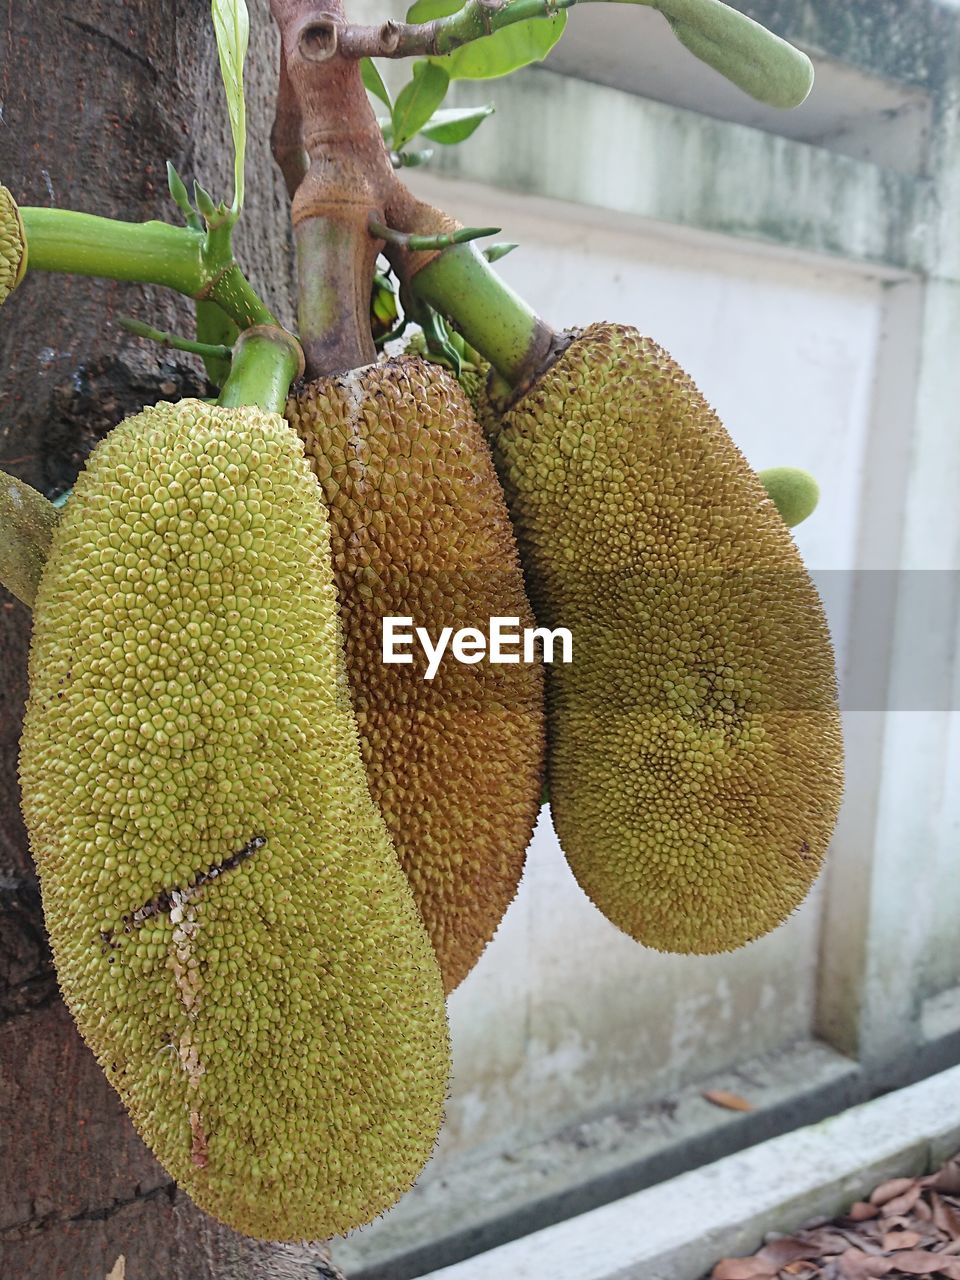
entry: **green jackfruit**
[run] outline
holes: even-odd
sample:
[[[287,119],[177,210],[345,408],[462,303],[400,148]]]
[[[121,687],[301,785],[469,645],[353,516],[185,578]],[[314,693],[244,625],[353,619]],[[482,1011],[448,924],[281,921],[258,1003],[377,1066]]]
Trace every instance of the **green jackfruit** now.
[[[22,219],[17,205],[8,189],[0,184],[0,306],[23,279],[27,266],[27,249]]]
[[[541,625],[570,628],[574,661],[548,669],[548,784],[554,822],[564,852],[581,887],[612,922],[642,943],[666,951],[709,953],[736,948],[775,927],[798,906],[818,873],[837,815],[842,786],[842,752],[833,657],[822,607],[784,523],[746,462],[688,376],[660,347],[625,326],[595,325],[580,334],[526,395],[503,415],[495,448],[518,533],[534,607]]]
[[[813,476],[801,469],[786,467],[775,467],[757,473],[761,482],[785,523],[790,527],[795,527],[812,515],[819,503],[819,488]]]
[[[194,400],[156,406],[122,423],[93,453],[65,510],[37,596],[21,764],[23,800],[61,989],[78,1026],[156,1157],[201,1207],[243,1233],[269,1239],[323,1238],[369,1221],[407,1190],[431,1152],[440,1122],[449,1067],[441,974],[366,781],[342,663],[327,518],[300,444],[281,417],[255,409],[224,409]]]
[[[461,665],[448,651],[433,679],[426,680],[422,649],[409,649],[416,660],[409,665],[385,664],[382,657],[383,617],[409,617],[435,641],[443,629],[477,628],[488,633],[491,617],[513,617],[521,628],[534,627],[509,517],[487,444],[454,379],[442,367],[404,357],[313,383],[288,402],[287,416],[302,438],[330,509],[334,563],[341,608],[347,665],[367,773],[437,953],[448,992],[472,969],[516,892],[539,804],[544,750],[543,673],[539,663]]]
[[[49,550],[53,531],[59,519],[58,509],[39,492],[19,479],[0,470],[0,583],[28,606],[32,606]]]

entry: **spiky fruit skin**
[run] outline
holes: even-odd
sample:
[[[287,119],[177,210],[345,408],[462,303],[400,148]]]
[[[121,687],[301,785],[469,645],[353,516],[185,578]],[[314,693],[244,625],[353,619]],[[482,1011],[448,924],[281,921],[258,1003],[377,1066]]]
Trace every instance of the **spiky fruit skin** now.
[[[407,1190],[433,1148],[445,1097],[448,1052],[441,980],[426,933],[366,784],[342,665],[326,515],[299,441],[276,414],[187,402],[159,405],[125,421],[94,451],[65,510],[36,601],[21,767],[23,799],[61,989],[78,1026],[156,1156],[202,1208],[245,1234],[270,1239],[324,1238],[370,1220]]]
[[[534,626],[510,521],[488,447],[454,379],[443,369],[415,358],[400,358],[311,384],[287,404],[287,416],[302,438],[330,509],[334,558],[350,683],[371,790],[382,811],[435,948],[448,992],[471,970],[515,894],[539,805],[544,751],[544,705],[541,665],[461,664],[447,651],[433,680],[423,679],[426,664],[418,645],[412,665],[385,665],[382,659],[382,617],[411,617],[436,640],[443,628],[477,627],[487,634],[491,616],[519,618],[521,627]]]
[[[23,224],[17,204],[8,189],[0,184],[0,306],[23,279],[27,263],[27,252]]]
[[[582,888],[612,922],[636,939],[662,951],[709,953],[733,949],[771,930],[796,908],[815,879],[835,823],[842,787],[842,749],[832,651],[822,607],[785,526],[746,462],[688,376],[659,346],[626,327],[603,323],[586,329],[502,420],[495,446],[527,570],[528,585],[540,625],[569,627],[573,634],[573,662],[548,671],[548,782],[553,818],[563,850]]]
[[[488,378],[491,366],[479,357],[475,357],[477,362],[465,362],[456,378],[488,440],[491,440],[498,421],[498,415],[492,404],[488,390]],[[420,356],[425,359],[430,360],[423,331],[415,330],[408,338],[404,350],[404,354]]]
[[[58,509],[39,492],[15,477],[0,471],[0,583],[25,604],[32,606],[49,550],[51,537],[59,517]]]

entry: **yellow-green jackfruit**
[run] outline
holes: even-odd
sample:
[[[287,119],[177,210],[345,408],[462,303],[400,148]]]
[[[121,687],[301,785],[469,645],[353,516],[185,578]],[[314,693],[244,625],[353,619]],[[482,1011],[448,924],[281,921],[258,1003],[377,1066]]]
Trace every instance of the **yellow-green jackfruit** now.
[[[32,606],[49,550],[53,531],[59,519],[58,509],[39,492],[19,479],[0,470],[0,583],[28,606]]]
[[[0,306],[23,279],[27,264],[27,250],[23,225],[18,206],[7,188],[0,184]]]
[[[816,877],[835,822],[842,786],[842,752],[832,651],[820,601],[783,522],[760,483],[688,376],[659,346],[628,328],[611,324],[588,327],[502,420],[495,446],[527,571],[527,582],[540,625],[568,627],[573,634],[573,661],[548,670],[548,784],[553,817],[561,845],[580,885],[609,919],[633,938],[664,951],[707,953],[736,948],[773,928],[795,909]]]
[[[435,957],[365,779],[342,662],[326,513],[298,439],[278,414],[185,402],[157,406],[125,421],[94,451],[65,510],[37,596],[21,764],[23,800],[61,989],[78,1026],[156,1156],[201,1207],[243,1233],[269,1239],[322,1238],[369,1221],[407,1190],[434,1147],[445,1094],[448,1054],[442,985]]]
[[[412,664],[383,663],[383,617],[410,618],[436,641],[443,629],[473,627],[488,633],[492,617],[510,617],[522,628],[534,626],[508,513],[484,437],[454,379],[444,369],[415,358],[400,358],[313,383],[288,402],[287,416],[302,438],[330,509],[334,564],[341,608],[347,666],[367,773],[437,953],[448,992],[471,970],[516,892],[539,803],[544,745],[543,675],[538,663],[462,665],[447,651],[433,679],[424,679],[426,663],[421,647],[411,645]]]

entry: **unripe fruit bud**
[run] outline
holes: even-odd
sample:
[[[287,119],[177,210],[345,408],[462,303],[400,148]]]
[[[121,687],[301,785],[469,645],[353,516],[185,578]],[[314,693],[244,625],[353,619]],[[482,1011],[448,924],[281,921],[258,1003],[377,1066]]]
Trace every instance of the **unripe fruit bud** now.
[[[819,499],[819,490],[816,480],[807,472],[800,469],[787,467],[776,467],[759,472],[759,478],[771,500],[788,527],[795,527],[807,519],[816,509]]]
[[[0,184],[0,305],[4,302],[21,281],[26,270],[27,262],[27,248],[22,219],[17,205],[10,192]]]

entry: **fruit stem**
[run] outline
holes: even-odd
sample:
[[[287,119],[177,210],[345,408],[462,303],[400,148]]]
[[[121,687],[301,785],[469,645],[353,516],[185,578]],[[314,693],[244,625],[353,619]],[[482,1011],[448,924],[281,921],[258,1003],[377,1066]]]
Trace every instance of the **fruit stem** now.
[[[216,302],[239,327],[277,323],[232,259],[228,238],[187,227],[175,227],[159,221],[131,223],[66,210],[24,206],[21,211],[28,249],[28,270],[53,271],[166,286],[188,296]]]
[[[218,401],[221,406],[256,406],[271,412],[282,413],[293,381],[304,372],[303,353],[299,344],[291,334],[276,325],[259,325],[242,332],[234,346],[231,368]]]
[[[371,217],[367,223],[371,235],[387,244],[395,245],[415,251],[424,251],[439,250],[455,245],[467,243],[475,239],[487,237],[498,234],[501,229],[492,227],[478,228],[462,227],[454,231],[438,233],[431,235],[419,235],[404,232],[391,228]]]
[[[471,243],[445,249],[413,274],[408,283],[415,294],[451,320],[464,339],[486,359],[512,388],[525,388],[549,362],[556,343],[556,334],[496,273],[479,250]],[[401,259],[395,265],[402,280],[408,275],[408,263]]]
[[[373,363],[376,352],[369,319],[370,296],[376,260],[376,244],[366,232],[362,211],[345,209],[337,216],[307,216],[295,224],[298,273],[298,325],[305,353],[309,379],[313,379]]]
[[[206,343],[184,338],[179,335],[160,330],[130,317],[120,317],[118,322],[127,332],[166,347],[207,358],[220,359],[229,359],[231,348],[225,345]]]

